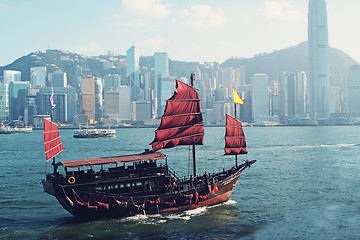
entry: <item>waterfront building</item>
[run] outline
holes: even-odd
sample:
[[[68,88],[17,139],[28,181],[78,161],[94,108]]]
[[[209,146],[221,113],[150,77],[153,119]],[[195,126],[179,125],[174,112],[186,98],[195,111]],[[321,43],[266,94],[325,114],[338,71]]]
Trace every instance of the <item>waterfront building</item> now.
[[[99,122],[102,117],[103,107],[103,79],[101,78],[96,78],[95,81],[95,120]]]
[[[77,106],[73,103],[77,102],[77,98],[76,89],[73,87],[67,86],[69,87],[55,87],[53,88],[49,87],[45,87],[39,88],[38,92],[36,96],[37,115],[51,115],[52,113],[55,122],[66,123],[71,124],[75,123],[77,114]],[[57,105],[53,109],[50,104],[50,99],[52,92],[54,93],[53,100],[54,104]]]
[[[8,121],[9,119],[9,97],[8,88],[8,84],[0,84],[0,117],[1,121]]]
[[[133,120],[138,121],[144,121],[149,120],[152,118],[151,109],[151,105],[149,101],[133,101],[132,104],[133,110],[132,108],[133,116]]]
[[[330,96],[329,98],[330,90],[329,57],[328,34],[326,0],[309,0],[308,19],[308,35],[310,72],[309,81],[311,116],[314,120],[322,120],[329,119],[330,115]]]
[[[360,65],[351,65],[348,72],[347,85],[347,97],[348,97],[347,101],[348,109],[348,113],[359,114],[360,114]]]
[[[131,120],[131,111],[130,107],[131,99],[131,91],[130,87],[126,86],[121,86],[114,91],[109,91],[105,92],[104,99],[104,117],[113,119],[126,120]]]
[[[87,117],[87,119],[86,123],[94,124],[95,118],[95,78],[92,76],[87,76],[82,78],[82,85],[81,83],[82,88],[81,95],[81,113]]]
[[[26,107],[26,101],[23,101],[24,99],[19,98],[18,94],[20,90],[26,89],[30,86],[30,82],[20,81],[11,81],[9,84],[9,120],[17,120],[20,116],[24,116],[24,111]]]
[[[291,72],[281,72],[279,79],[279,97],[278,101],[279,107],[279,118],[280,122],[285,122],[291,120],[295,117],[300,117],[302,118],[307,117],[308,111],[308,105],[307,84],[307,80],[305,72],[299,71],[295,73]]]
[[[256,73],[252,78],[252,118],[254,123],[267,121],[267,120],[269,116],[269,96],[268,83],[269,79],[268,75],[259,73]]]

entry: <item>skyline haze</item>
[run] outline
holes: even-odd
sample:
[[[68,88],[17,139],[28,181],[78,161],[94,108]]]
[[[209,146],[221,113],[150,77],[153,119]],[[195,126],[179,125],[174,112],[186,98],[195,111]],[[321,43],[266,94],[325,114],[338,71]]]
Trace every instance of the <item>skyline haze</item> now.
[[[221,63],[232,57],[251,57],[257,54],[266,53],[296,45],[307,40],[307,28],[308,0],[260,0],[247,2],[234,0],[223,2],[213,1],[192,1],[188,0],[175,2],[167,0],[124,0],[120,1],[110,0],[105,2],[99,1],[74,1],[48,2],[43,0],[29,1],[18,1],[0,0],[0,24],[3,34],[0,46],[0,66],[8,65],[17,59],[32,52],[50,49],[60,49],[91,56],[107,54],[108,50],[123,56],[132,44],[136,44],[141,56],[151,56],[156,52],[167,52],[171,60],[207,62],[217,61]],[[352,31],[351,23],[360,21],[360,15],[356,14],[360,6],[360,2],[355,0],[340,1],[332,0],[327,0],[329,39],[329,46],[342,50],[360,63],[360,48],[357,44],[360,40],[360,33]]]

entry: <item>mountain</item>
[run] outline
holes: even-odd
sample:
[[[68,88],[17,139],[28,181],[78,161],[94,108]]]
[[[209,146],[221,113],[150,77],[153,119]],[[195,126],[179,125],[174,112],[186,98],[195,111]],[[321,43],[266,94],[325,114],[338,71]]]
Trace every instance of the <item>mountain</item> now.
[[[271,80],[278,79],[279,74],[283,71],[295,72],[302,70],[309,73],[308,68],[309,63],[308,58],[308,44],[306,41],[295,46],[280,50],[275,51],[269,54],[265,54],[257,55],[251,58],[232,58],[227,60],[221,64],[222,68],[245,66],[246,68],[246,78],[249,82],[255,73],[265,73],[269,76]],[[359,64],[348,55],[342,51],[334,48],[329,48],[329,56],[330,72],[333,76],[333,78],[336,83],[341,83],[345,78],[350,65]]]
[[[66,51],[56,50],[48,50],[40,52],[31,53],[18,59],[12,63],[6,66],[0,67],[0,76],[3,76],[3,70],[17,70],[22,72],[22,80],[30,80],[30,67],[47,66],[49,72],[54,72],[57,68],[67,73],[68,81],[71,86],[74,80],[73,71],[75,66],[81,66],[84,74],[90,74],[97,77],[102,77],[108,74],[118,74],[125,80],[126,68],[126,56],[113,56],[107,55],[90,57]],[[222,68],[246,66],[246,78],[249,83],[252,76],[256,73],[265,73],[270,76],[270,80],[278,79],[279,74],[283,71],[289,71],[294,72],[302,70],[308,73],[308,45],[306,41],[297,45],[267,54],[258,54],[251,58],[230,58],[220,65]],[[348,55],[342,51],[331,47],[329,51],[330,59],[330,72],[333,77],[333,83],[342,84],[346,77],[349,66],[350,66],[358,63]],[[191,72],[198,68],[201,72],[207,72],[212,71],[206,65],[198,62],[190,62],[169,60],[169,70],[171,76],[180,77],[189,77]],[[149,69],[154,67],[154,61],[152,56],[142,56],[140,59],[140,66],[145,67]],[[106,63],[112,63],[116,68],[106,67]]]
[[[119,56],[115,57],[106,55],[102,56],[90,57],[66,51],[58,50],[48,50],[31,53],[16,60],[12,63],[6,66],[0,67],[0,76],[3,76],[3,70],[12,70],[21,71],[22,79],[24,81],[30,81],[30,68],[37,67],[46,66],[48,74],[59,69],[66,73],[68,82],[70,85],[74,85],[74,67],[78,66],[82,67],[83,74],[88,75],[92,75],[96,77],[102,77],[108,74],[118,74],[125,78],[126,70],[124,67],[116,68],[106,67],[105,62],[111,62],[115,65],[125,61],[125,56]]]

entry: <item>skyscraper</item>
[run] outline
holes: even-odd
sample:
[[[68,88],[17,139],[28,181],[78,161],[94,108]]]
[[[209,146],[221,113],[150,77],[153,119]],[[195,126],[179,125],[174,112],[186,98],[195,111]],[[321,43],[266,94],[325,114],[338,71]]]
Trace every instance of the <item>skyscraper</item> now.
[[[140,97],[141,92],[140,92],[139,71],[139,54],[137,50],[135,45],[133,45],[127,50],[126,55],[126,61],[127,65],[126,70],[126,74],[128,81],[128,83],[131,88],[131,101],[141,100]]]
[[[265,74],[262,74],[258,73],[253,75],[252,80],[252,114],[253,122],[264,122],[269,115],[269,97],[268,84],[269,76]]]
[[[168,85],[169,81],[163,81],[163,79],[170,79],[169,74],[169,68],[168,53],[164,52],[158,52],[154,54],[154,65],[155,87],[154,91],[155,97],[155,111],[158,116],[161,116],[163,113],[165,101],[164,103],[163,101],[165,97],[170,97],[171,95],[166,94],[166,96],[162,96],[164,90],[162,89],[162,85],[170,91],[169,86],[165,86]]]
[[[30,68],[30,82],[32,86],[43,87],[47,86],[46,85],[46,71],[47,71],[46,67],[34,67]]]
[[[316,120],[327,119],[330,117],[330,109],[329,90],[330,86],[329,67],[329,57],[328,34],[326,2],[326,0],[309,0],[308,19],[308,34],[310,75],[309,79],[310,101],[311,117]]]
[[[348,111],[349,113],[353,113],[360,114],[360,103],[359,105],[360,99],[360,65],[353,65],[349,67],[348,78],[348,92],[347,96],[348,98]]]
[[[8,84],[13,81],[20,82],[21,80],[21,73],[20,71],[8,70],[4,70],[3,73],[3,84]]]

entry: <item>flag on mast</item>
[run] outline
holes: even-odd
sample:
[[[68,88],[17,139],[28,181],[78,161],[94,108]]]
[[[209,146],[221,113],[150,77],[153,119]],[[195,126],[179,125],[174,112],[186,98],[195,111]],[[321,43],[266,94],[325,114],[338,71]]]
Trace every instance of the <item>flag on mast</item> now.
[[[54,95],[53,88],[52,86],[52,91],[50,99],[51,107],[54,108],[55,108],[56,105],[54,103],[54,98],[53,100]]]
[[[234,101],[235,104],[239,104],[244,105],[243,99],[238,95],[234,88],[233,87]]]

